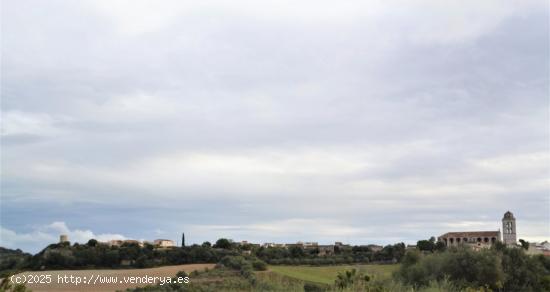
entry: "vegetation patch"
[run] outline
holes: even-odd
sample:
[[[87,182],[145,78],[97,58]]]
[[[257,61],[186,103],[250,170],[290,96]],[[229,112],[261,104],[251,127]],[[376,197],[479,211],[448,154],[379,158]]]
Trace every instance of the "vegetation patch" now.
[[[361,273],[367,274],[374,278],[383,279],[390,279],[393,273],[399,269],[399,264],[393,264],[383,265],[379,264],[374,264],[370,265],[353,265],[331,266],[324,266],[320,267],[310,266],[270,266],[269,269],[274,272],[282,275],[305,281],[326,284],[333,284],[339,273],[354,269]]]

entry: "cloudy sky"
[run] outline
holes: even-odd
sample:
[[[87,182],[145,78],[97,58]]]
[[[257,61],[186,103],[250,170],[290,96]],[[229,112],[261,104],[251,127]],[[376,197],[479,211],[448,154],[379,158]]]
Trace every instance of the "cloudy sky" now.
[[[84,242],[90,238],[179,239],[182,231],[190,244],[223,237],[257,242],[344,241],[353,244],[411,242],[450,231],[499,229],[503,212],[511,210],[518,220],[518,237],[534,241],[550,239],[549,12],[548,1],[312,1],[32,1],[2,1],[2,93],[2,179],[0,245],[35,252],[65,233],[74,241]]]

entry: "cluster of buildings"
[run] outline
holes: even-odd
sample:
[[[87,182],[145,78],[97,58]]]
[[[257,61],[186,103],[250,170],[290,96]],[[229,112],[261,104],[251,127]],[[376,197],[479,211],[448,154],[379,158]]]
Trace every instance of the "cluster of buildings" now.
[[[331,255],[338,251],[348,250],[352,248],[351,245],[340,242],[336,242],[333,244],[324,245],[317,242],[305,242],[299,241],[295,243],[266,243],[260,244],[250,243],[247,241],[243,241],[234,243],[238,246],[249,246],[259,248],[259,247],[270,248],[268,247],[277,248],[290,248],[297,247],[307,251],[317,250],[319,256]],[[367,248],[375,252],[381,251],[384,247],[380,245],[369,244],[360,246],[361,247]],[[250,253],[250,250],[245,250],[245,253]]]
[[[507,211],[504,215],[501,221],[502,225],[502,230],[482,231],[460,231],[448,232],[438,237],[437,240],[443,243],[448,247],[466,245],[476,250],[490,247],[497,242],[501,242],[510,247],[519,247],[517,240],[516,219],[511,211]],[[266,248],[270,247],[287,248],[298,247],[304,250],[317,250],[319,256],[334,254],[337,251],[342,251],[347,249],[351,249],[351,245],[338,242],[327,245],[322,245],[317,242],[276,243],[267,243],[259,244],[246,241],[232,243],[235,245],[243,247],[245,246],[255,248],[263,247]],[[110,246],[121,246],[125,244],[136,244],[142,247],[146,245],[151,245],[157,248],[167,248],[176,247],[176,243],[172,240],[166,239],[157,239],[151,242],[149,241],[127,240],[112,240],[100,243]],[[542,254],[550,257],[550,242],[546,241],[541,243],[530,243],[527,249],[527,253],[532,254]],[[371,250],[375,252],[381,251],[384,247],[379,245],[370,244],[360,246]],[[60,235],[60,243],[69,241],[67,235]],[[181,246],[185,246],[185,236],[182,232]],[[406,249],[416,249],[415,245],[408,245]],[[245,253],[251,253],[251,249],[244,249]]]
[[[490,247],[497,242],[501,242],[507,246],[512,247],[520,247],[517,240],[516,219],[512,212],[508,211],[503,215],[501,222],[502,224],[502,233],[500,229],[495,231],[471,231],[449,232],[438,237],[438,241],[443,242],[447,247],[452,246],[467,245],[476,250]],[[527,254],[542,254],[550,257],[550,243],[546,241],[541,243],[529,243],[527,250]]]
[[[164,248],[175,247],[176,243],[172,240],[166,239],[155,239],[153,242],[149,241],[127,240],[111,240],[105,243],[110,246],[120,246],[124,244],[136,244],[142,247],[146,245],[152,245],[156,247]]]
[[[129,240],[110,240],[106,242],[99,242],[100,244],[104,244],[110,247],[115,246],[119,247],[125,244],[135,244],[142,247],[148,244],[158,248],[166,248],[175,247],[176,243],[172,240],[166,239],[156,239],[153,241],[142,241],[127,239]],[[60,243],[69,242],[68,236],[63,234],[60,237]]]
[[[475,250],[490,247],[497,242],[501,242],[510,247],[518,247],[517,239],[516,220],[512,212],[507,211],[504,215],[501,221],[502,225],[502,230],[480,231],[464,231],[448,232],[438,237],[438,241],[443,242],[447,247],[465,245],[469,246]],[[338,248],[345,249],[351,246],[337,242],[333,245],[320,245],[316,242],[299,242],[289,244],[269,243],[262,244],[263,247],[278,247],[289,248],[293,246],[297,246],[306,250],[311,249],[319,249],[319,255],[332,254]],[[550,243],[545,242],[541,243],[531,243],[527,253],[536,254],[545,254],[550,255]],[[383,246],[373,245],[361,246],[366,247],[375,252],[382,250]],[[416,245],[408,245],[406,249],[415,249]],[[250,244],[244,241],[239,244]],[[258,243],[256,246],[260,246]]]
[[[156,239],[153,241],[143,241],[128,239],[124,240],[110,240],[106,242],[99,242],[100,244],[104,244],[110,247],[114,246],[118,247],[127,244],[135,244],[141,247],[143,247],[147,245],[151,245],[157,248],[169,248],[176,247],[176,243],[172,240],[168,239]],[[59,243],[69,242],[68,235],[61,233]],[[185,246],[185,235],[186,234],[182,233],[181,244],[182,247]]]
[[[295,243],[267,243],[252,245],[259,247],[261,246],[265,248],[270,247],[288,248],[297,247],[301,248],[305,250],[317,250],[319,256],[334,254],[336,250],[340,249],[341,250],[347,249],[351,249],[351,246],[347,244],[343,244],[342,242],[336,242],[332,245],[321,245],[316,242],[303,242],[299,241]],[[250,243],[244,241],[237,244],[239,245],[245,245]]]
[[[529,246],[527,250],[527,254],[534,255],[539,255],[550,256],[550,242],[546,241],[539,243],[529,243]]]

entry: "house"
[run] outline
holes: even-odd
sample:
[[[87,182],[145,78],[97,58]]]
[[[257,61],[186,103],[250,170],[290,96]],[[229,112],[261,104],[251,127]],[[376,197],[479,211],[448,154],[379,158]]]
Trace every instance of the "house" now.
[[[344,244],[341,242],[335,242],[334,247],[334,249],[336,253],[338,252],[347,251],[345,250],[350,251],[352,248],[352,246],[348,244]]]
[[[284,244],[285,249],[286,248],[290,248],[295,247],[303,248],[304,246],[302,242],[299,242],[295,243],[290,243]]]
[[[143,247],[143,243],[137,240],[133,240],[127,239],[129,240],[111,240],[105,243],[110,247],[114,246],[119,247],[123,245],[124,244],[135,244],[141,247]]]
[[[544,250],[549,250],[550,252],[550,242],[546,241],[542,242],[537,245],[539,246]]]
[[[121,240],[111,240],[106,243],[110,246],[117,246],[117,247],[122,245],[123,241]]]
[[[319,251],[318,255],[321,256],[327,255],[331,255],[335,253],[335,246],[333,245],[318,245],[317,247]]]
[[[135,244],[141,247],[143,247],[143,243],[141,241],[135,240],[125,240],[124,239],[123,244]]]
[[[276,243],[263,243],[261,246],[265,248],[272,247],[277,248],[281,248],[286,246],[284,244]]]
[[[158,247],[165,248],[171,247],[175,247],[175,242],[171,240],[167,239],[158,239],[154,240],[154,245]]]
[[[254,248],[259,248],[260,246],[260,244],[255,243],[251,243],[245,240],[242,240],[244,241],[234,243],[238,246],[246,247],[244,246],[246,246]]]
[[[304,242],[303,245],[305,248],[309,248],[318,246],[318,242]]]
[[[545,242],[537,243],[531,242],[526,252],[527,254],[534,255],[539,255],[541,254],[546,256],[550,256],[550,243],[547,241],[543,241]]]
[[[379,252],[383,250],[383,246],[380,245],[370,244],[368,246],[367,244],[367,249],[368,247],[371,251],[375,252]]]

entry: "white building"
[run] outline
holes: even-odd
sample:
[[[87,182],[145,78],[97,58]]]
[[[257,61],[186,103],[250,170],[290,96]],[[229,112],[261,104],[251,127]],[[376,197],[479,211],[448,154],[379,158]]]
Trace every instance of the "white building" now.
[[[534,255],[542,254],[547,256],[550,255],[550,243],[547,241],[546,241],[539,243],[535,243],[533,242],[529,243],[529,248],[528,246],[527,254]]]
[[[160,247],[175,247],[175,242],[171,240],[165,239],[158,239],[154,240],[154,245]]]

